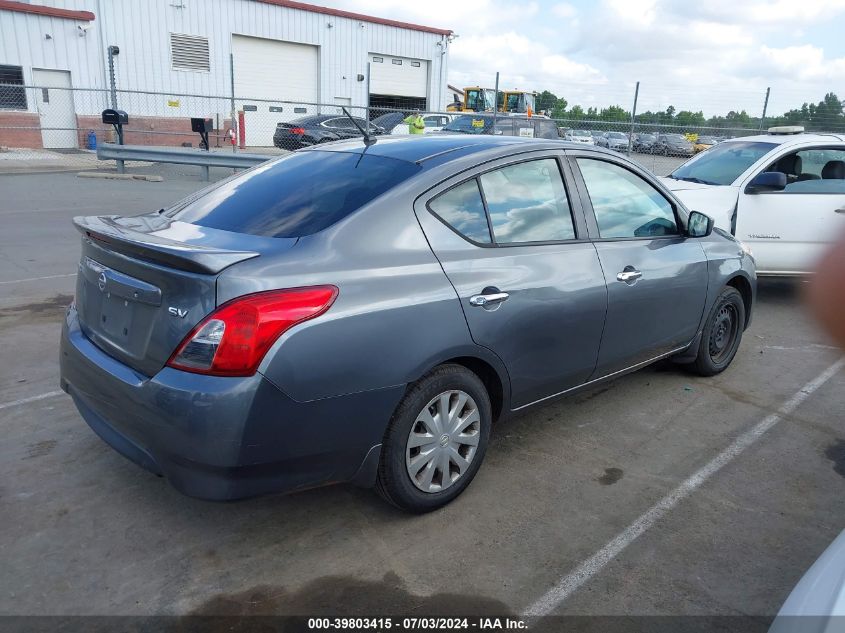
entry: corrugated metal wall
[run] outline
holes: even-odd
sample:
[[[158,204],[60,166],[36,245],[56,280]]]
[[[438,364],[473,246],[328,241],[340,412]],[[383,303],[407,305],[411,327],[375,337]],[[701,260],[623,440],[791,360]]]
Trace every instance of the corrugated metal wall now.
[[[96,16],[92,29],[81,37],[77,21],[0,10],[0,64],[23,65],[25,79],[30,83],[32,67],[70,70],[74,87],[107,87],[103,47],[113,43],[120,47],[117,69],[118,87],[172,93],[189,93],[228,96],[230,92],[230,67],[231,37],[233,33],[311,44],[320,47],[319,100],[331,103],[337,97],[350,98],[353,105],[366,105],[366,81],[356,81],[357,74],[366,74],[368,52],[429,60],[429,107],[442,108],[447,101],[446,84],[447,70],[439,41],[443,39],[440,35],[281,7],[250,0],[58,0],[39,0],[39,4],[68,9],[92,11]],[[171,69],[169,38],[171,32],[209,37],[211,72],[175,71]]]

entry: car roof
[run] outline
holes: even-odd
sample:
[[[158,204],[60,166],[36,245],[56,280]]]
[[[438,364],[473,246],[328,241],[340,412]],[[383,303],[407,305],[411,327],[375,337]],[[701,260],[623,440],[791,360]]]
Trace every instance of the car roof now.
[[[832,141],[837,142],[841,142],[845,141],[845,136],[839,134],[811,133],[800,133],[796,134],[761,134],[750,136],[739,137],[723,141],[724,143],[745,142],[762,142],[771,143],[779,145],[785,145],[789,144],[794,145],[808,143],[828,143]]]
[[[340,113],[341,114],[321,114],[309,115],[295,119],[290,121],[290,123],[297,123],[301,124],[308,123],[317,123],[332,119],[347,118],[344,114]],[[359,117],[353,117],[357,120],[363,121],[363,119]]]
[[[360,138],[347,141],[339,141],[300,151],[330,151],[363,153],[423,164],[435,158],[439,158],[438,163],[448,162],[450,156],[457,157],[499,148],[513,147],[545,149],[552,147],[575,149],[579,151],[591,151],[617,156],[619,155],[602,148],[588,148],[582,144],[556,140],[538,139],[513,136],[505,136],[458,134],[431,134],[429,135],[397,136],[388,138],[380,137],[368,147]]]

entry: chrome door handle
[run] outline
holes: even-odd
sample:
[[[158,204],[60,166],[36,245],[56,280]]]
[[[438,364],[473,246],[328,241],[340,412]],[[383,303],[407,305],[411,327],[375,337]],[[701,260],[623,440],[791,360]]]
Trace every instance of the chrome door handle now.
[[[500,292],[496,293],[473,295],[469,300],[470,305],[475,306],[486,306],[503,302],[508,299],[509,294],[504,292]]]
[[[630,270],[625,270],[617,274],[617,280],[623,282],[627,283],[632,282],[638,279],[642,276],[642,272],[635,269]]]

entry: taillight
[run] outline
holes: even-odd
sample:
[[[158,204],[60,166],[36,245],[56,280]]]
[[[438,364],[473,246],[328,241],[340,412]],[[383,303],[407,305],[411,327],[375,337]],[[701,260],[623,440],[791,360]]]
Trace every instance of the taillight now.
[[[305,132],[304,128],[300,127],[292,127],[294,128],[290,128],[290,133],[296,135],[303,135],[306,133]]]
[[[328,310],[339,292],[335,286],[315,286],[257,293],[237,298],[223,304],[196,326],[183,341],[166,364],[173,368],[196,373],[223,376],[252,376],[268,350],[283,333],[295,325],[316,317]]]

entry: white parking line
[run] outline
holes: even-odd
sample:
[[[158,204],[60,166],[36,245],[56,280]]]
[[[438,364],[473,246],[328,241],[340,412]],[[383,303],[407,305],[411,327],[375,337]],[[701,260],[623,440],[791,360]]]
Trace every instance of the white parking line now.
[[[9,402],[4,403],[0,403],[0,410],[22,405],[65,394],[62,390],[57,390],[30,397],[24,398]]]
[[[0,285],[19,283],[42,280],[62,278],[76,276],[77,273],[70,273],[66,274],[63,274],[46,276],[20,279],[4,281],[0,281]]]
[[[536,617],[550,614],[575,591],[599,572],[635,540],[671,511],[676,506],[726,465],[735,459],[777,424],[784,417],[789,415],[845,365],[845,359],[840,359],[804,386],[782,405],[777,412],[766,417],[738,438],[712,460],[658,502],[603,547],[558,581],[554,587],[524,611],[525,617]]]

